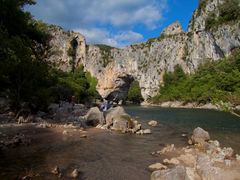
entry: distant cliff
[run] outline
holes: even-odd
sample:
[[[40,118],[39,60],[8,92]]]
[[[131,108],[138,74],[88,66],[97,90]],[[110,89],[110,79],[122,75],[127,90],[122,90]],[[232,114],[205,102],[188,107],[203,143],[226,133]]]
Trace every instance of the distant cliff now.
[[[86,45],[84,37],[77,33],[71,32],[67,33],[58,28],[50,30],[54,38],[51,40],[52,50],[51,48],[52,55],[49,60],[55,63],[57,67],[63,70],[69,71],[72,66],[71,62],[72,56],[68,53],[72,46],[71,41],[78,36],[77,40],[78,44],[76,51],[75,66],[83,64],[86,70],[90,71],[92,75],[98,79],[98,84],[97,88],[102,97],[107,97],[110,99],[121,100],[125,98],[127,94],[129,86],[134,79],[138,81],[140,86],[142,95],[145,100],[157,94],[160,87],[163,83],[163,76],[165,72],[172,71],[176,65],[180,65],[185,73],[192,73],[197,69],[199,65],[203,63],[207,60],[211,60],[215,61],[230,54],[235,49],[240,48],[240,22],[238,18],[227,19],[223,20],[218,17],[222,17],[223,9],[230,2],[238,2],[237,0],[230,1],[228,0],[201,0],[199,7],[194,13],[187,32],[184,32],[179,22],[175,22],[163,30],[159,37],[150,39],[147,42],[131,45],[121,49],[111,47],[103,45]],[[239,9],[239,2],[237,7]]]

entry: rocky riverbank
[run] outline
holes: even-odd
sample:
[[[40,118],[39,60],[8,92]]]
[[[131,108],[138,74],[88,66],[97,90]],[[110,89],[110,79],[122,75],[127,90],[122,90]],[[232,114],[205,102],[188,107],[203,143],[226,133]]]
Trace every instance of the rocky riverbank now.
[[[145,102],[141,103],[142,106],[157,106],[165,108],[180,108],[197,109],[209,109],[221,111],[227,111],[239,116],[240,109],[240,105],[235,106],[229,103],[225,103],[221,101],[220,102],[215,104],[210,103],[202,104],[204,103],[191,102],[185,103],[187,102],[179,101],[168,101],[156,104],[151,103],[143,101]]]
[[[217,180],[226,180],[226,179],[230,180],[239,179],[240,175],[240,157],[238,154],[234,154],[233,148],[227,147],[221,148],[220,143],[216,140],[210,140],[210,136],[208,132],[198,127],[193,131],[193,135],[190,137],[189,142],[190,145],[182,148],[175,148],[174,144],[167,146],[161,150],[156,152],[152,152],[152,156],[156,156],[156,161],[158,157],[164,155],[169,157],[168,159],[164,159],[160,164],[160,162],[153,164],[149,166],[149,170],[153,171],[151,175],[151,180],[170,180],[174,179],[183,180]]]
[[[144,134],[150,134],[152,129],[160,127],[157,121],[151,120],[147,124],[151,129],[142,129],[142,125],[125,112],[122,107],[116,107],[108,110],[104,118],[102,112],[96,107],[88,109],[83,105],[78,105],[73,106],[67,102],[60,105],[56,104],[52,104],[49,108],[49,113],[39,113],[36,115],[31,115],[27,116],[21,115],[17,118],[12,112],[1,114],[0,118],[1,122],[0,129],[0,151],[6,152],[12,149],[27,147],[31,149],[33,144],[44,143],[38,140],[39,133],[47,144],[49,138],[59,142],[59,138],[64,140],[58,143],[61,143],[68,141],[73,143],[79,141],[88,143],[93,143],[91,137],[100,135],[95,132],[110,132],[108,136],[115,131],[122,133],[126,133],[139,135]],[[166,179],[192,180],[205,179],[236,179],[240,177],[240,159],[239,155],[235,154],[232,148],[221,148],[219,142],[215,140],[211,140],[209,133],[198,127],[189,138],[189,145],[185,147],[177,147],[173,144],[167,146],[154,152],[148,151],[155,160],[155,164],[149,164],[149,171],[152,171],[151,180]],[[82,166],[78,164],[66,169],[60,159],[50,165],[46,171],[50,174],[46,175],[53,178],[78,178],[83,175]],[[40,171],[26,173],[20,174],[19,179],[24,179],[38,177],[44,177],[44,173]],[[126,138],[133,137],[133,135],[121,135],[122,138],[126,136]],[[186,138],[187,134],[182,134],[182,138]],[[141,139],[144,137],[134,136]],[[91,153],[90,157],[96,155]],[[87,127],[96,127],[90,129]],[[44,136],[43,132],[47,133]],[[63,145],[58,146],[62,148]]]

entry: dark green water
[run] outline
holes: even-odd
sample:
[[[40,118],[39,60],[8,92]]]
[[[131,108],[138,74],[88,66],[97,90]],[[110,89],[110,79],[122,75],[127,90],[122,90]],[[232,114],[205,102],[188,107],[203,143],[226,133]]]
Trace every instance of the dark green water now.
[[[197,127],[201,127],[206,130],[210,133],[211,139],[215,139],[219,140],[222,146],[229,146],[233,148],[236,152],[240,153],[240,118],[236,116],[229,113],[223,112],[219,112],[214,110],[198,109],[189,109],[167,108],[153,107],[127,106],[125,108],[127,112],[133,116],[137,116],[144,122],[152,119],[157,121],[162,124],[167,125],[179,130],[188,132],[190,134],[193,130],[193,129]]]

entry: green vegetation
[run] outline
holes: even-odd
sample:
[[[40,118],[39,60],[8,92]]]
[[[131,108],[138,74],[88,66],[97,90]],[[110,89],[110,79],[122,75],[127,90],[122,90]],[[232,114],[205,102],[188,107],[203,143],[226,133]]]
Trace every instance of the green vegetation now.
[[[159,94],[151,99],[152,103],[157,103],[165,101],[171,101],[180,100],[186,102],[191,102],[206,103],[210,102],[224,105],[227,101],[234,105],[240,105],[240,55],[239,51],[238,51],[228,58],[226,58],[216,62],[212,62],[210,61],[203,65],[201,65],[195,74],[186,75],[183,71],[180,66],[176,66],[174,72],[169,72],[164,75],[164,86],[160,88]]]
[[[0,67],[0,96],[8,98],[11,100],[11,104],[13,109],[17,110],[21,109],[23,104],[28,104],[28,107],[33,111],[44,110],[50,102],[57,101],[61,98],[67,98],[72,95],[75,95],[78,100],[83,102],[83,100],[91,96],[95,96],[94,86],[96,82],[83,72],[83,68],[80,68],[73,73],[64,73],[51,67],[45,60],[48,55],[46,53],[49,47],[48,46],[51,36],[46,33],[48,26],[41,22],[33,20],[29,13],[23,11],[23,6],[27,4],[34,4],[34,1],[30,0],[0,0],[0,17],[1,15],[0,24]]]
[[[143,100],[143,98],[141,94],[141,89],[140,89],[138,81],[133,81],[130,88],[128,92],[127,100],[133,102],[135,104],[140,104]]]
[[[57,102],[61,99],[66,101],[73,96],[75,96],[76,101],[83,103],[86,101],[94,100],[94,99],[99,97],[99,96],[96,90],[97,80],[91,76],[89,72],[84,72],[84,70],[83,66],[80,66],[79,68],[74,71],[74,73],[72,72],[66,73],[68,72],[55,71],[55,76],[57,79],[57,81],[55,85],[51,87],[51,97],[53,101]]]
[[[223,24],[231,23],[236,21],[239,20],[240,20],[240,11],[239,0],[226,0],[223,4],[219,5],[219,16],[216,16],[216,12],[211,12],[206,20],[206,29],[210,29],[215,28]]]

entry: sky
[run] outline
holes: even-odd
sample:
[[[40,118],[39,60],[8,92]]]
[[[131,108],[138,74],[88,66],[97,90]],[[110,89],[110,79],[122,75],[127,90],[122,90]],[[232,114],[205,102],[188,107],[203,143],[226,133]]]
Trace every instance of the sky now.
[[[189,22],[192,16],[193,12],[198,6],[198,0],[36,0],[37,4],[25,7],[25,10],[31,12],[34,18],[46,22],[46,23],[58,25],[62,27],[66,30],[72,30],[80,33],[84,35],[88,44],[106,44],[115,47],[123,47],[130,44],[147,41],[149,38],[158,37],[165,27],[178,20],[182,25],[184,30],[186,31]]]

